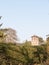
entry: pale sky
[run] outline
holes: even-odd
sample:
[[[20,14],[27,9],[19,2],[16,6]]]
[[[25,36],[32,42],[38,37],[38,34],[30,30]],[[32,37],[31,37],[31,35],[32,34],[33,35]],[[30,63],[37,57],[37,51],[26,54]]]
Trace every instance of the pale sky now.
[[[0,16],[2,16],[2,20],[1,18],[0,23],[3,23],[3,26],[1,27],[8,28],[12,28],[16,30],[17,32],[18,38],[22,41],[23,41],[30,38],[32,35],[37,35],[42,37],[45,38],[48,33],[49,35],[49,0],[0,0]]]

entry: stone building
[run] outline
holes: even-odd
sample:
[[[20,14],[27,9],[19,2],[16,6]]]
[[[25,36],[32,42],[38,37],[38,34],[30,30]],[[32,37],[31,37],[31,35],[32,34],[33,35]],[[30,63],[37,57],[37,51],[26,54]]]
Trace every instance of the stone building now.
[[[42,38],[38,36],[35,35],[31,37],[31,43],[33,46],[37,46],[43,44],[44,44],[44,42]]]
[[[7,43],[16,43],[17,40],[16,31],[10,28],[6,28],[8,29],[0,29],[0,42]]]

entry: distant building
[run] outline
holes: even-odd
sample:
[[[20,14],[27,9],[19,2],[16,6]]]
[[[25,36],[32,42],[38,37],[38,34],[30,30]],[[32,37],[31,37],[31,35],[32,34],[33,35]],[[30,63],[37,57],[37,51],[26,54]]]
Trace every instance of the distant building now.
[[[17,40],[16,31],[10,28],[6,29],[0,29],[0,42],[7,43],[16,43]]]
[[[44,42],[42,38],[35,35],[31,37],[31,43],[33,46],[37,46],[45,43],[42,42]]]

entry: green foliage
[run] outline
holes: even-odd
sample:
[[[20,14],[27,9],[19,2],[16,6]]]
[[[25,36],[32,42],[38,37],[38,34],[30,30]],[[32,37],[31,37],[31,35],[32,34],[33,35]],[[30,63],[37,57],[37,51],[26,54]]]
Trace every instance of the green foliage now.
[[[49,37],[47,37],[46,41],[49,46]]]
[[[39,46],[30,46],[32,45],[28,42],[24,42],[26,43],[20,45],[16,44],[9,44],[11,43],[8,44],[4,43],[0,43],[0,65],[30,65],[28,64],[32,65],[36,63],[36,64],[40,64],[38,63],[43,64],[41,63],[46,62],[47,57],[46,46],[45,45]]]

